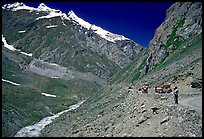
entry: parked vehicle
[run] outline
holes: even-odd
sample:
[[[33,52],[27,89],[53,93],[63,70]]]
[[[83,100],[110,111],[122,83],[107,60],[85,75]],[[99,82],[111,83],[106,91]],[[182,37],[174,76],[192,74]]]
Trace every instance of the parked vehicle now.
[[[148,87],[144,86],[143,88],[142,86],[142,93],[148,93]]]
[[[148,93],[148,84],[149,83],[145,82],[142,88],[140,89],[142,89],[142,93]]]
[[[170,89],[170,84],[161,84],[163,85],[155,86],[155,92],[160,93],[171,93],[172,91],[171,87]]]

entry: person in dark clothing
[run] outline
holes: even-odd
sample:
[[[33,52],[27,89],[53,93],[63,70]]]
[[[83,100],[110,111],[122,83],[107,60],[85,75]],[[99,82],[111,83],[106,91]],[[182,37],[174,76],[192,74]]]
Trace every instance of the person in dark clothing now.
[[[175,87],[174,90],[174,100],[177,105],[178,103],[178,94],[179,92],[177,87]]]

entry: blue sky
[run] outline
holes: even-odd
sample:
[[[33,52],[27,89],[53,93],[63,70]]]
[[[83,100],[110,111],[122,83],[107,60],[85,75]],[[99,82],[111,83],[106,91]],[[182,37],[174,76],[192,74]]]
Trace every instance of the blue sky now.
[[[81,18],[90,23],[103,28],[113,33],[119,34],[131,39],[137,43],[141,44],[142,46],[147,47],[149,42],[153,37],[156,29],[164,20],[166,16],[166,10],[175,2],[42,2],[46,5],[51,8],[58,9],[67,14],[72,9],[76,15]],[[28,6],[37,7],[41,2],[23,2]]]

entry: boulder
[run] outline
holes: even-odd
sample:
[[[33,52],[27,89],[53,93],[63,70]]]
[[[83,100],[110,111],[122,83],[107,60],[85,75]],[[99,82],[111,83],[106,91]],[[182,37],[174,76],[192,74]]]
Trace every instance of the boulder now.
[[[168,116],[166,117],[160,121],[160,124],[162,124],[170,120],[170,118]]]
[[[191,83],[191,88],[202,88],[202,81],[194,81],[192,82]]]

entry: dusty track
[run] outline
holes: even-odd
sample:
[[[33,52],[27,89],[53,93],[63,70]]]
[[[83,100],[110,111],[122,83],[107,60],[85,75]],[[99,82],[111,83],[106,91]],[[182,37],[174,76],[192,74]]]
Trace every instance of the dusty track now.
[[[183,99],[179,101],[181,102],[178,102],[182,105],[190,107],[194,109],[198,112],[201,113],[202,116],[202,96],[198,96],[196,97]]]

